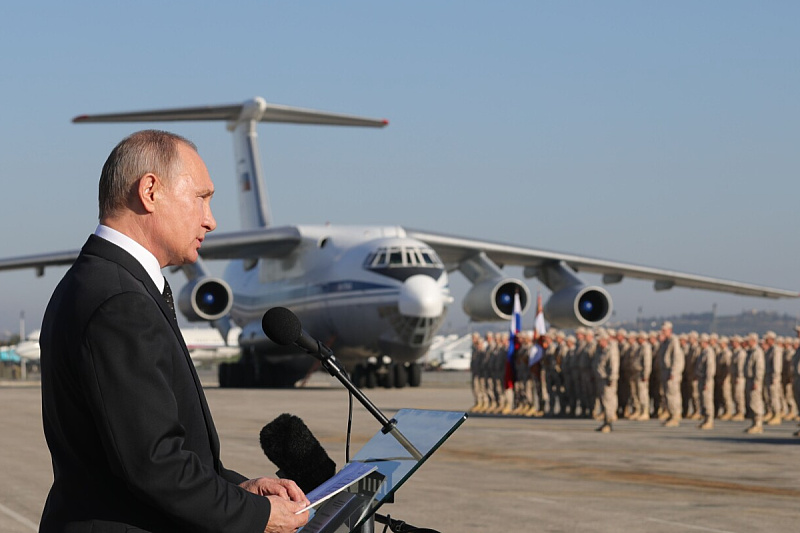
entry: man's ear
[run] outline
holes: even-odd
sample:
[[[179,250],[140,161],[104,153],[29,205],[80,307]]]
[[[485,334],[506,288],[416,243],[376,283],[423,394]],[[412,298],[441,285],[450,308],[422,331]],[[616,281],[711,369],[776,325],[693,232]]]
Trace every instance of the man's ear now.
[[[155,174],[149,173],[141,177],[138,181],[137,191],[139,201],[142,207],[146,212],[151,213],[155,211],[155,203],[156,195],[162,191],[158,190],[164,186]]]

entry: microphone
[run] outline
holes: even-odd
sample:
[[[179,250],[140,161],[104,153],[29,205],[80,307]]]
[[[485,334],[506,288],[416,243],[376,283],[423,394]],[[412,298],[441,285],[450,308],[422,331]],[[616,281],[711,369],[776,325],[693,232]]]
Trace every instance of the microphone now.
[[[278,477],[294,480],[304,493],[309,492],[333,476],[336,470],[336,466],[306,425],[299,417],[284,413],[263,427],[260,433],[260,445],[268,459],[279,468]]]
[[[313,356],[324,361],[326,355],[331,355],[329,350],[310,335],[302,328],[300,321],[294,313],[285,307],[275,307],[268,310],[262,318],[262,329],[269,339],[279,345],[288,345],[295,344],[304,349]],[[321,349],[327,351],[324,355],[320,353]]]

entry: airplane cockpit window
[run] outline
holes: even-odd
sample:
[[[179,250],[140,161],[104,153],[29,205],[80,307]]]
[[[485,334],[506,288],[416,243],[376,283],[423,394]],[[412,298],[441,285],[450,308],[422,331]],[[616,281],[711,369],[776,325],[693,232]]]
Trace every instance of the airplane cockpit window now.
[[[422,258],[425,264],[429,265],[433,265],[436,264],[436,263],[429,253],[423,250],[421,253]]]
[[[365,260],[364,267],[377,273],[389,276],[402,281],[413,275],[422,274],[438,279],[444,270],[443,264],[433,249],[425,247],[413,246],[396,246],[392,247],[380,248],[369,255]]]

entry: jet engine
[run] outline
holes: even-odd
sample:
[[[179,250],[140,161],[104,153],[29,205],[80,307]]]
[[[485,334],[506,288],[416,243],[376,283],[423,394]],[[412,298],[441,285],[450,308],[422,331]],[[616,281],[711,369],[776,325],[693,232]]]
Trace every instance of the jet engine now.
[[[572,285],[552,294],[544,307],[544,313],[546,318],[552,325],[563,328],[567,328],[579,326],[594,327],[602,325],[612,313],[612,301],[610,295],[603,288],[594,286]]]
[[[519,293],[521,309],[524,314],[530,302],[530,295],[529,290],[525,284],[513,278],[493,278],[474,284],[463,300],[463,308],[473,321],[486,321],[509,320],[513,312],[513,299],[515,292]]]
[[[204,321],[212,321],[220,319],[228,314],[233,304],[233,296],[232,291],[228,284],[222,279],[210,277],[198,277],[188,282],[181,290],[178,301],[178,307],[183,315],[191,322]]]

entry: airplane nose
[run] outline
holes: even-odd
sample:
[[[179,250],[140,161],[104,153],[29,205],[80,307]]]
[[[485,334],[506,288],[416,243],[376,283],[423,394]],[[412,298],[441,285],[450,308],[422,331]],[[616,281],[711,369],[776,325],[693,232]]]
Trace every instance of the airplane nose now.
[[[398,306],[401,314],[407,316],[433,318],[441,316],[443,312],[444,304],[442,290],[437,283],[432,277],[425,275],[414,275],[406,279],[401,288],[398,300]]]

